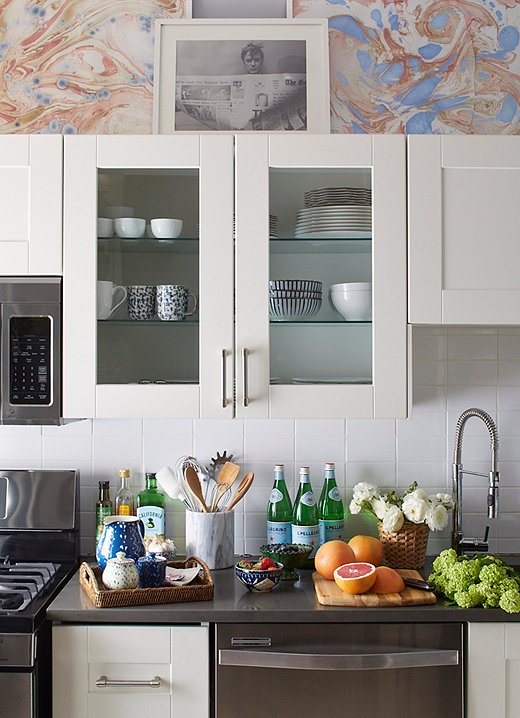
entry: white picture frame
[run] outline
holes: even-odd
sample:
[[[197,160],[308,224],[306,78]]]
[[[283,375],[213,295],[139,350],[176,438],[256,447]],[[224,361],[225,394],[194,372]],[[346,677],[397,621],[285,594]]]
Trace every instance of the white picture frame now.
[[[270,19],[157,20],[155,26],[155,44],[153,132],[158,134],[187,133],[281,133],[295,131],[327,135],[330,131],[328,28],[327,19]]]

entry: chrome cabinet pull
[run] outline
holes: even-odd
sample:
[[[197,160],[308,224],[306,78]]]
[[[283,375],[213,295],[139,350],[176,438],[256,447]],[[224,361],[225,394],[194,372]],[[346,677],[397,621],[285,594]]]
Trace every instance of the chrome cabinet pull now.
[[[248,388],[248,358],[249,352],[247,348],[242,348],[243,372],[243,406],[246,407],[249,405]]]
[[[222,408],[226,408],[227,404],[227,400],[226,377],[226,361],[227,353],[226,349],[221,349],[221,388],[222,392],[221,399]]]
[[[369,670],[400,669],[416,667],[446,666],[459,664],[459,651],[449,649],[431,649],[433,650],[359,654],[321,654],[236,650],[220,649],[219,654],[219,665],[306,670],[343,670],[348,671]]]
[[[153,688],[161,686],[161,678],[157,676],[150,680],[109,680],[104,674],[96,680],[96,686],[100,688],[109,687],[148,687]]]

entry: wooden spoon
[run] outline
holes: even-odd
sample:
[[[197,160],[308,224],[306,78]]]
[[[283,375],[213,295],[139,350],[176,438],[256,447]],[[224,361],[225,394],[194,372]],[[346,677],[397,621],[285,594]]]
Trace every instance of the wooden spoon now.
[[[191,491],[201,504],[203,512],[209,512],[209,509],[204,499],[200,482],[199,478],[195,470],[192,466],[187,466],[185,470],[185,479],[188,486]]]
[[[222,497],[234,483],[237,478],[240,471],[240,466],[231,462],[226,462],[223,466],[216,479],[217,484],[211,507],[211,511],[214,512],[217,510],[219,502]]]
[[[239,485],[234,495],[228,505],[225,511],[230,511],[243,497],[247,492],[252,484],[254,477],[254,472],[249,472],[242,480]]]

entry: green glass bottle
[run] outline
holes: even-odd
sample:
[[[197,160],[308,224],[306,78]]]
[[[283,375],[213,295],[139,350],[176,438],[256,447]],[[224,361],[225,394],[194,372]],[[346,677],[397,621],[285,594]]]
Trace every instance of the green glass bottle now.
[[[145,489],[137,494],[137,516],[143,521],[145,529],[145,538],[151,538],[155,537],[164,538],[165,534],[165,521],[164,494],[157,489],[156,475],[153,473],[145,473]]]
[[[104,518],[113,515],[113,504],[110,498],[110,483],[107,481],[99,481],[99,497],[96,503],[96,545],[100,538],[104,528],[104,524],[103,522]]]
[[[285,481],[284,474],[284,464],[277,464],[274,469],[274,483],[270,496],[267,511],[267,543],[291,543],[292,539],[292,504]]]
[[[336,483],[335,474],[335,467],[334,463],[327,463],[325,466],[325,476],[322,490],[318,504],[319,528],[319,533],[320,545],[331,540],[343,540],[345,536],[344,525],[344,506]]]
[[[314,555],[319,544],[319,532],[318,511],[315,497],[312,488],[310,480],[310,471],[309,467],[300,467],[300,483],[293,510],[292,521],[292,542],[312,546],[311,559]]]

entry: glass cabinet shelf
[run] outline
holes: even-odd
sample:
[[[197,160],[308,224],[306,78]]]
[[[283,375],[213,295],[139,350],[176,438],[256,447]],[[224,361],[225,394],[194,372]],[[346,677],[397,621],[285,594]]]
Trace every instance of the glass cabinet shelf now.
[[[98,238],[98,245],[99,249],[105,252],[144,253],[162,253],[160,252],[191,254],[198,253],[199,249],[199,237],[193,237],[166,239],[142,238],[136,239],[114,237],[110,238]]]
[[[143,320],[121,319],[110,319],[108,320],[97,320],[99,325],[108,326],[108,325],[119,326],[123,325],[128,326],[142,327],[143,326],[170,326],[174,325],[191,326],[197,326],[200,322],[197,320],[182,320],[178,321],[172,320],[172,321],[156,319]]]
[[[327,239],[314,238],[284,237],[276,238],[270,237],[270,252],[273,254],[284,254],[297,253],[312,254],[316,253],[321,254],[327,254],[366,253],[371,252],[371,248],[372,242],[371,238],[325,238]]]
[[[352,325],[357,326],[371,326],[372,322],[364,320],[362,321],[349,321],[332,319],[318,320],[307,320],[304,319],[300,320],[274,320],[270,319],[270,326],[301,326],[305,325],[310,326],[335,326],[339,327]]]

